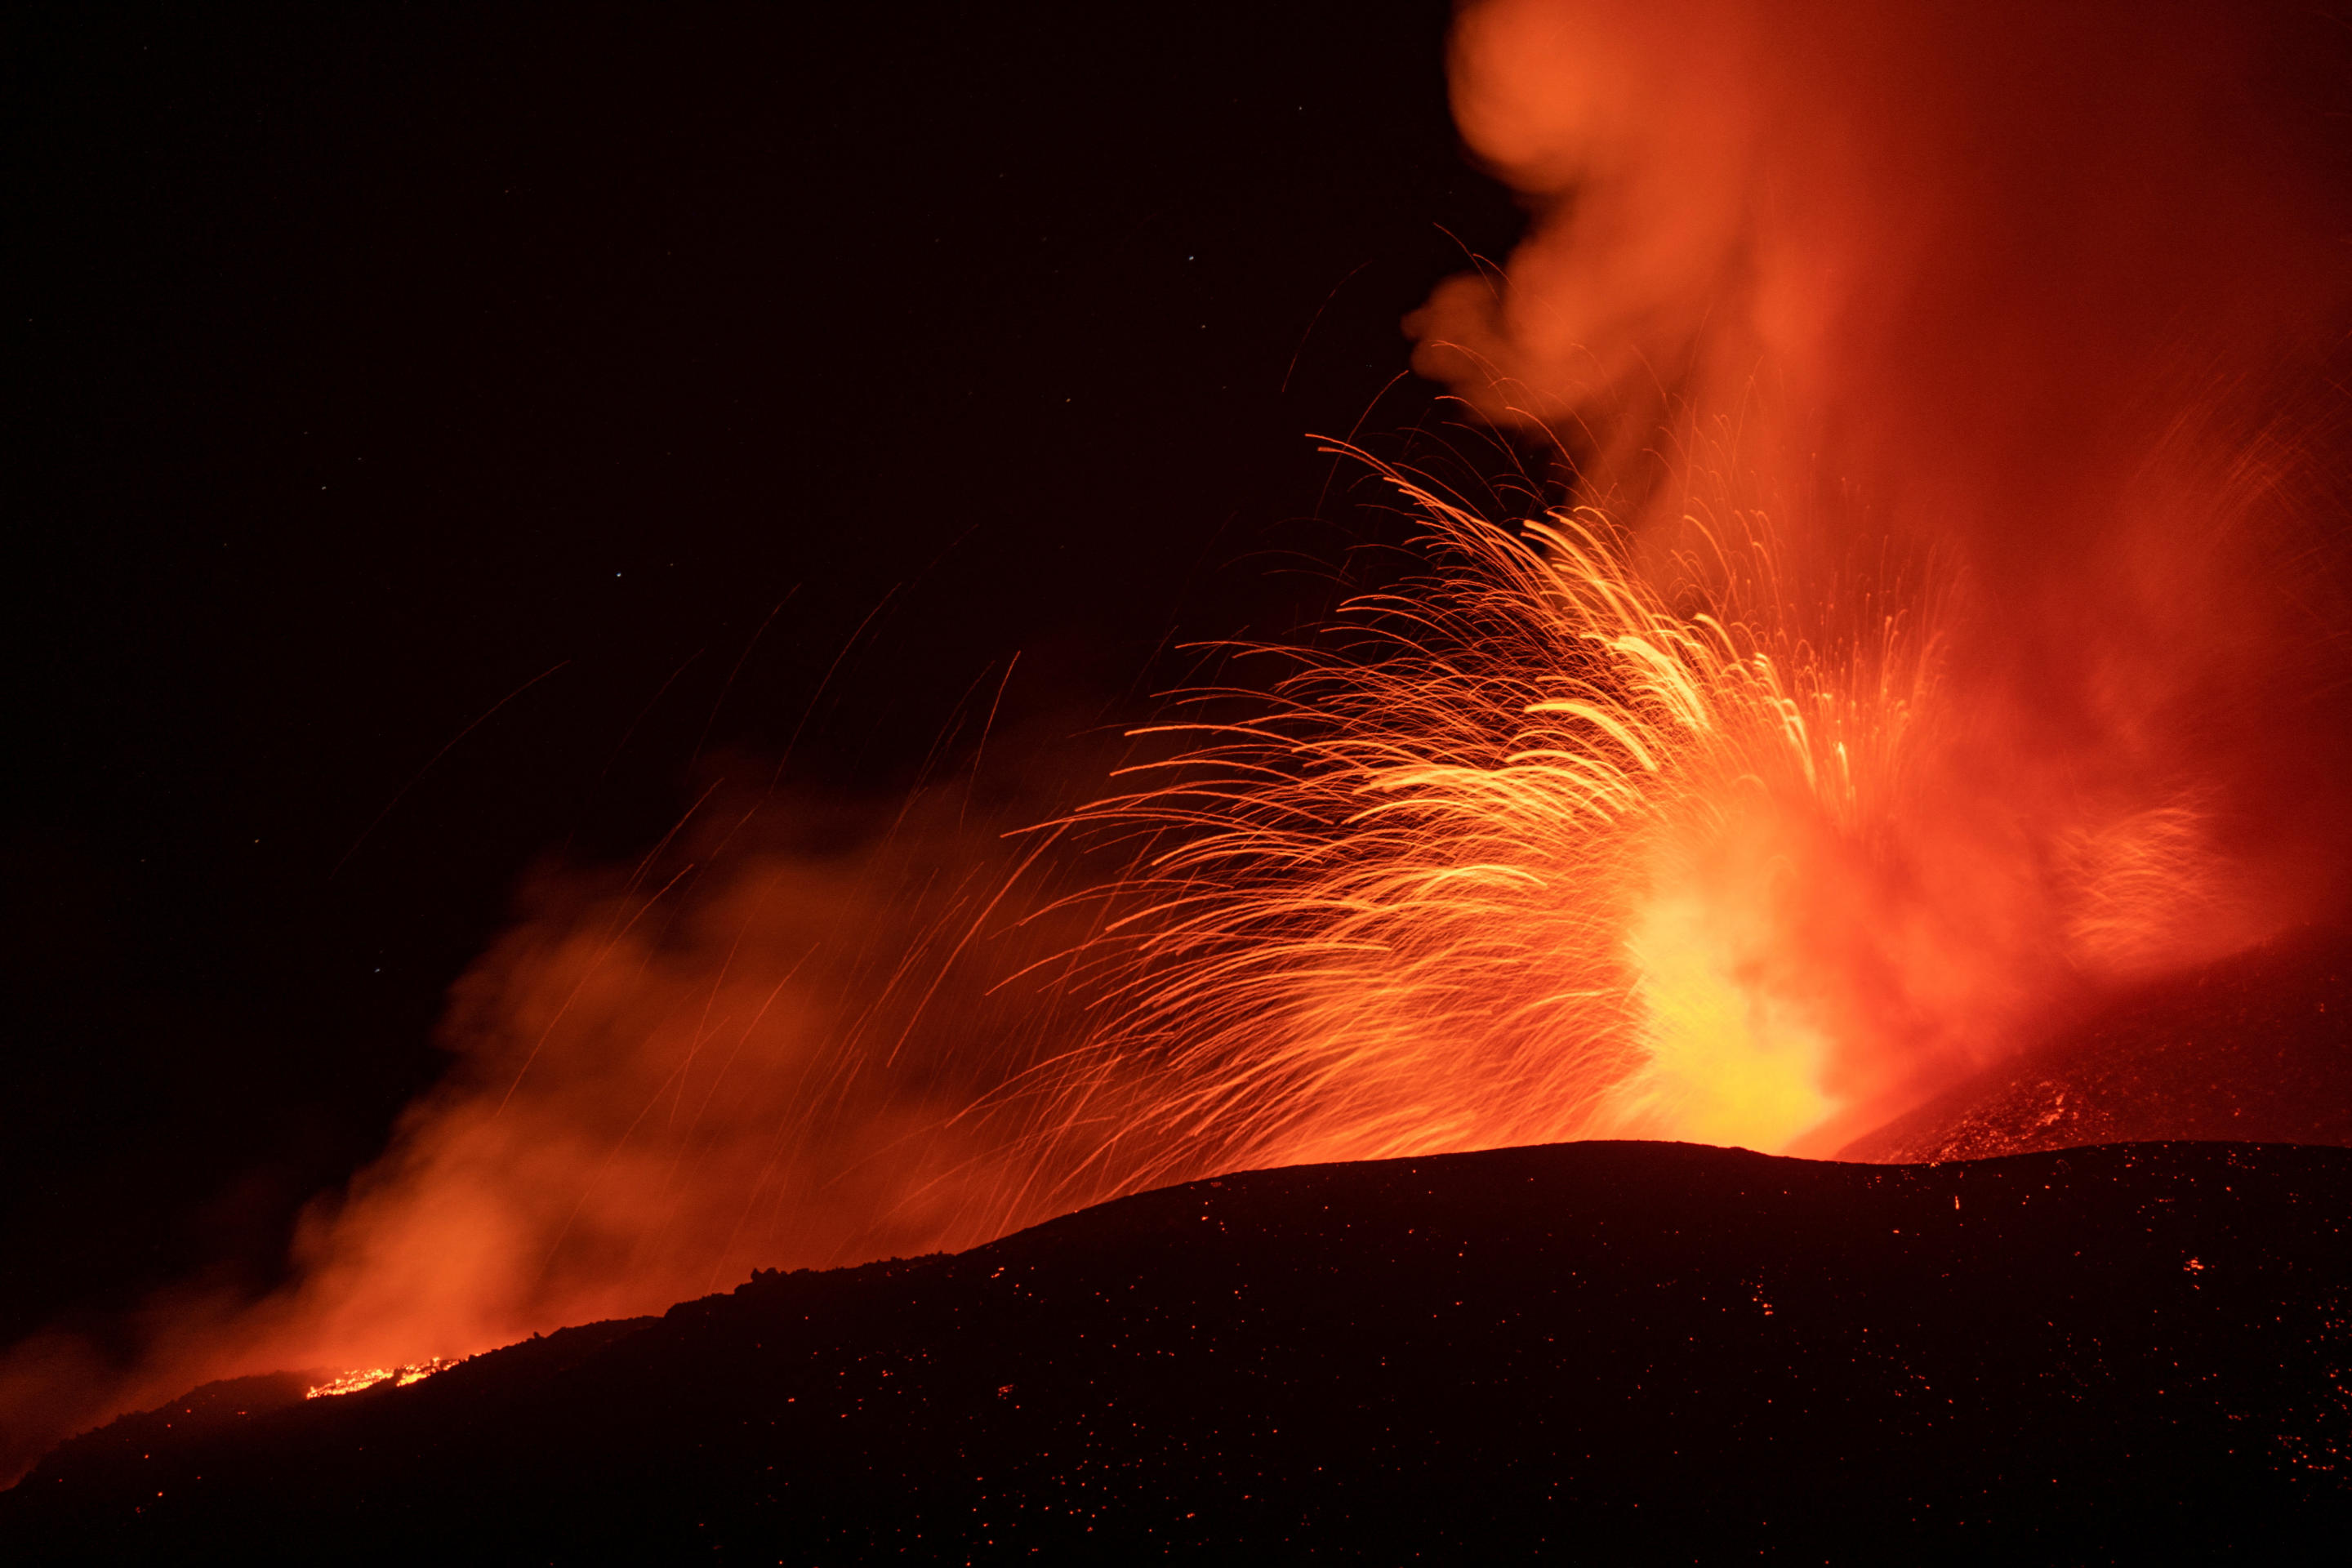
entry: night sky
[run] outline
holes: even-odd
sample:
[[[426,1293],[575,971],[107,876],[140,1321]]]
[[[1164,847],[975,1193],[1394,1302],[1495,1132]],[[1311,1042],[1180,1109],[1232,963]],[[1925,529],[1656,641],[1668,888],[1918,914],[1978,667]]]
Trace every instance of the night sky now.
[[[1507,248],[1521,216],[1459,153],[1444,100],[1444,3],[1401,5],[844,8],[621,14],[576,8],[251,17],[20,9],[0,32],[7,107],[9,626],[5,1092],[0,1092],[0,1342],[51,1322],[93,1326],[175,1279],[268,1284],[297,1210],[381,1150],[397,1110],[440,1070],[432,1036],[446,989],[500,928],[530,868],[641,855],[711,778],[783,759],[804,794],[887,803],[942,749],[969,749],[971,692],[1003,686],[999,734],[1071,735],[1144,717],[1192,638],[1283,632],[1318,607],[1370,493],[1307,437],[1442,426],[1437,389],[1408,376],[1399,321],[1439,278]]]

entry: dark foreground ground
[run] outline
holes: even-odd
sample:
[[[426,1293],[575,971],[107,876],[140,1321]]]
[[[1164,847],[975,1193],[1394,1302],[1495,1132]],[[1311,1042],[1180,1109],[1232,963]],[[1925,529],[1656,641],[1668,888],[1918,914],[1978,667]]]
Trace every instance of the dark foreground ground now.
[[[2341,1561],[2352,1494],[2352,1150],[2237,1144],[2135,1144],[1927,1167],[1811,1163],[1692,1146],[1597,1143],[1244,1174],[1108,1204],[962,1255],[759,1279],[653,1320],[575,1330],[485,1356],[410,1388],[301,1402],[297,1379],[226,1384],[66,1444],[0,1502],[0,1561],[779,1562],[1209,1559],[1969,1562]]]

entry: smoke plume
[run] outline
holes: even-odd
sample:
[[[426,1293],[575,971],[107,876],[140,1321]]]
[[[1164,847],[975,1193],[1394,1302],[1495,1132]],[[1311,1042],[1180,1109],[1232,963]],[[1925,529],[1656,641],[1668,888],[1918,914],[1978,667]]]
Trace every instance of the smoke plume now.
[[[404,1111],[382,1158],[301,1215],[287,1286],[262,1300],[200,1282],[150,1302],[107,1337],[52,1332],[13,1347],[0,1364],[0,1465],[13,1476],[65,1431],[219,1376],[294,1367],[333,1373],[465,1355],[560,1325],[649,1312],[737,1283],[756,1267],[817,1267],[968,1246],[1089,1199],[1066,1191],[1082,1138],[1031,1148],[1023,1075],[1069,1026],[1050,960],[1084,939],[1086,910],[1053,909],[1055,874],[1034,864],[1042,837],[1000,833],[1046,814],[1050,793],[973,806],[962,780],[924,791],[885,812],[810,799],[737,799],[717,785],[672,837],[635,867],[545,868],[518,896],[516,921],[453,988],[440,1038],[451,1059],[440,1085]]]
[[[197,1287],[153,1304],[113,1347],[58,1335],[16,1346],[0,1366],[0,1471],[78,1424],[236,1370],[386,1365],[474,1351],[561,1323],[658,1310],[766,1267],[822,1265],[964,1245],[1137,1184],[1291,1157],[1357,1158],[1601,1131],[1828,1148],[2136,980],[2236,949],[2330,900],[2344,844],[2342,667],[2328,476],[2344,471],[2332,376],[2352,300],[2344,174],[2328,137],[2344,47],[2324,21],[2222,5],[1736,0],[1484,0],[1460,13],[1451,66],[1463,141],[1528,203],[1528,232],[1505,263],[1446,281],[1410,321],[1416,369],[1552,451],[1576,498],[1618,521],[1502,536],[1432,503],[1461,572],[1388,616],[1406,653],[1317,664],[1211,781],[1124,798],[1096,816],[1159,868],[1101,899],[1064,895],[1113,878],[1046,832],[998,836],[1066,809],[1046,795],[980,823],[956,791],[920,795],[880,825],[816,803],[711,801],[636,867],[547,871],[450,999],[446,1081],[403,1118],[383,1159],[303,1217],[290,1284],[261,1302]],[[1524,780],[1529,756],[1578,784],[1570,810]],[[1062,958],[1109,953],[1109,979],[1071,986]],[[1529,823],[1476,815],[1505,795]]]
[[[1934,651],[1934,710],[1907,714],[1906,811],[1781,862],[1769,935],[1717,936],[1727,969],[1754,975],[1831,1032],[1872,1113],[2026,1042],[2115,985],[2231,950],[2333,900],[2344,831],[2340,552],[2341,400],[2335,376],[2352,300],[2340,120],[2344,32],[2326,18],[2249,6],[1482,0],[1461,12],[1450,59],[1457,121],[1469,152],[1524,196],[1532,221],[1504,266],[1450,279],[1408,322],[1419,371],[1447,383],[1479,415],[1550,443],[1580,499],[1638,528],[1642,570],[1814,648],[1869,643],[1875,620]],[[1769,582],[1741,553],[1769,536]],[[1905,1036],[1902,1065],[1863,1059]]]

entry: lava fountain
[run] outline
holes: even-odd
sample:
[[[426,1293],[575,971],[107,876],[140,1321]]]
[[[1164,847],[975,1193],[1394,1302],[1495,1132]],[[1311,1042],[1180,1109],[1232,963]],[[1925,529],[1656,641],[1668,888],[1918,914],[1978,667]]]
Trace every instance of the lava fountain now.
[[[296,1283],[268,1302],[157,1303],[130,1373],[89,1347],[16,1347],[0,1367],[14,1463],[72,1425],[224,1373],[297,1364],[410,1368],[581,1318],[656,1310],[743,1271],[955,1247],[1143,1186],[1252,1166],[1630,1134],[1822,1153],[2139,981],[2223,955],[2341,901],[2347,766],[2338,493],[2351,184],[2325,132],[2348,110],[2325,22],[2231,7],[1701,0],[1481,0],[1458,15],[1452,90],[1468,151],[1526,199],[1531,226],[1507,263],[1445,282],[1408,322],[1417,370],[1453,389],[1465,417],[1536,450],[1549,504],[1492,517],[1408,465],[1367,460],[1417,521],[1412,574],[1370,586],[1318,635],[1232,652],[1275,678],[1179,696],[1108,798],[1073,812],[1056,780],[1025,840],[967,826],[968,788],[937,792],[862,842],[782,800],[702,817],[627,874],[553,877],[456,993],[449,1079],[405,1117],[384,1160],[304,1220]]]
[[[1422,374],[1450,384],[1471,415],[1536,447],[1564,504],[1490,519],[1400,471],[1427,571],[1358,600],[1320,640],[1255,652],[1294,663],[1269,695],[1199,693],[1132,789],[1068,824],[1138,847],[1137,870],[1089,963],[1107,1022],[1045,1098],[1052,1115],[1099,1130],[1123,1182],[1167,1179],[1213,1167],[1394,1155],[1616,1132],[1824,1153],[1967,1072],[2032,1044],[2130,985],[2237,951],[2338,900],[2344,846],[2340,378],[2352,211],[2324,128],[2342,92],[2312,60],[2337,58],[2291,17],[2185,4],[2119,16],[2027,5],[1483,0],[1459,12],[1450,66],[1457,120],[1470,152],[1522,195],[1533,221],[1507,263],[1449,279],[1407,323]]]
[[[1966,726],[1951,710],[1932,616],[1857,589],[1839,616],[1805,615],[1781,574],[1770,521],[1748,513],[1688,527],[1710,548],[1663,587],[1630,565],[1634,542],[1592,510],[1570,507],[1506,528],[1392,469],[1386,474],[1420,520],[1423,574],[1351,602],[1320,642],[1234,650],[1290,664],[1269,695],[1202,689],[1184,704],[1242,710],[1155,726],[1181,749],[1128,772],[1138,785],[1063,825],[1144,846],[1117,894],[1129,903],[1084,956],[1112,1021],[1095,1048],[1103,1089],[1076,1067],[1074,1122],[1112,1121],[1138,1183],[1250,1165],[1403,1155],[1593,1136],[1663,1137],[1785,1151],[1845,1139],[2004,1051],[2093,977],[2198,948],[2232,918],[2197,809],[2174,800],[2125,814],[2087,795],[2032,818],[1972,805]]]

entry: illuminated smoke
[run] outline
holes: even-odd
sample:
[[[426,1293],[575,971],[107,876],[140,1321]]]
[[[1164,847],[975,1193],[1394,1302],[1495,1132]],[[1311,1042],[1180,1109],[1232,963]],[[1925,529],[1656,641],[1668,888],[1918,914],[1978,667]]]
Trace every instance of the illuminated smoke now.
[[[1470,150],[1527,196],[1535,219],[1506,265],[1450,279],[1410,321],[1417,365],[1487,419],[1547,443],[1582,510],[1485,521],[1414,484],[1433,572],[1359,604],[1270,700],[1197,726],[1198,747],[1090,818],[1154,843],[1101,961],[1114,1019],[1093,1049],[1118,1087],[1072,1093],[1140,1170],[1173,1176],[1212,1147],[1225,1163],[1369,1157],[1620,1131],[1823,1152],[1974,1068],[2024,1047],[2129,984],[2236,950],[2332,900],[2345,819],[2333,700],[2342,600],[2324,543],[2347,289],[2340,181],[2326,169],[2312,33],[2217,8],[1675,4],[1495,0],[1463,11],[1452,59],[1457,115]]]
[[[13,1347],[0,1364],[0,1467],[19,1468],[65,1430],[228,1373],[296,1367],[347,1379],[475,1352],[562,1324],[651,1312],[738,1282],[754,1267],[819,1266],[971,1245],[1044,1215],[1036,1155],[980,1102],[1029,1066],[1066,1025],[1050,987],[1008,977],[1085,939],[1070,914],[1053,912],[1051,868],[1029,867],[1037,843],[999,837],[1001,805],[974,810],[964,781],[920,794],[884,816],[791,797],[750,803],[715,790],[676,836],[634,868],[550,870],[523,889],[517,921],[454,988],[440,1038],[453,1058],[440,1086],[405,1110],[383,1158],[301,1216],[290,1284],[265,1300],[192,1287],[152,1302],[106,1342],[56,1333]],[[1037,796],[1013,812],[1025,822],[1051,809]]]
[[[1722,0],[1487,0],[1462,13],[1451,62],[1457,120],[1470,151],[1526,196],[1535,218],[1504,269],[1449,280],[1412,321],[1417,365],[1502,420],[1545,426],[1578,455],[1598,500],[1622,512],[1680,507],[1684,444],[1660,436],[1726,420],[1737,441],[1722,457],[1770,494],[1854,487],[1909,528],[1960,535],[1974,565],[2089,543],[2124,479],[2242,377],[2263,383],[2240,425],[2276,416],[2263,402],[2336,349],[2345,296],[2343,183],[2319,163],[2326,106],[2296,95],[2295,63],[2328,43],[2328,28],[2241,5],[2091,6],[1800,0],[1769,6]]]
[[[1869,645],[1890,615],[1936,648],[1933,702],[1903,719],[1901,809],[1768,847],[1784,889],[1770,900],[1669,898],[1638,918],[1634,947],[1675,973],[1698,973],[1685,932],[1748,929],[1746,1004],[1806,1017],[1842,1071],[1870,1057],[1879,1093],[1837,1097],[1884,1112],[1962,1063],[2016,1049],[2116,984],[2230,951],[2330,900],[2342,848],[2340,584],[2334,572],[2342,405],[2330,371],[2347,321],[2345,184],[2327,150],[2341,45],[2323,20],[2246,7],[1488,0],[1462,13],[1451,59],[1457,118],[1469,150],[1527,197],[1534,220],[1504,267],[1450,279],[1411,321],[1416,363],[1486,417],[1551,440],[1579,495],[1631,525],[1628,569],[1701,611],[1728,590],[1762,641],[1836,652]],[[1769,587],[1709,575],[1708,521],[1767,517]]]
[[[2339,597],[2317,540],[2335,404],[2319,399],[2346,321],[2343,182],[2325,168],[2311,85],[2335,45],[2236,7],[1488,0],[1463,11],[1452,66],[1464,140],[1531,208],[1529,234],[1505,263],[1445,283],[1412,321],[1416,365],[1486,418],[1549,444],[1581,510],[1490,520],[1422,490],[1425,575],[1378,593],[1299,650],[1273,694],[1203,696],[1113,800],[1007,840],[920,801],[888,832],[846,832],[810,806],[719,813],[628,874],[551,874],[452,998],[448,1081],[406,1114],[385,1159],[304,1219],[294,1285],[260,1305],[188,1290],[147,1310],[131,1373],[77,1340],[19,1345],[0,1368],[0,1411],[16,1445],[229,1370],[399,1368],[572,1321],[656,1310],[764,1267],[829,1264],[960,1245],[1136,1186],[1245,1165],[1631,1132],[1817,1152],[2060,1024],[2120,984],[2239,947],[2331,897],[2342,847]]]

